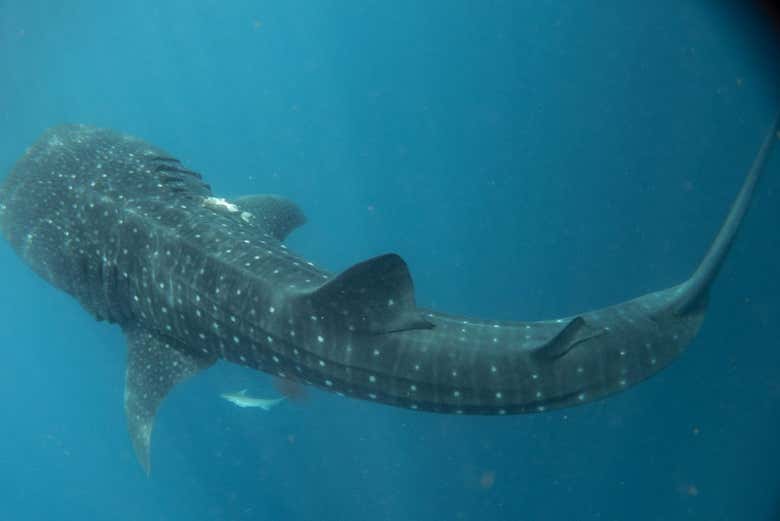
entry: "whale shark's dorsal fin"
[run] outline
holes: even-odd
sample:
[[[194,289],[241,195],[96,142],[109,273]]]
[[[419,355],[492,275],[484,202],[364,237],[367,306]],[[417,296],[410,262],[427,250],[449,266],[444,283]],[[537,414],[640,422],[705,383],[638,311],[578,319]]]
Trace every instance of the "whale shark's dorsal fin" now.
[[[196,357],[174,347],[172,342],[147,331],[129,327],[125,332],[127,336],[128,350],[124,397],[125,411],[132,443],[137,458],[148,475],[150,471],[150,452],[151,438],[156,411],[164,398],[175,385],[213,364],[216,358],[211,357]]]
[[[234,201],[241,211],[241,218],[246,221],[250,221],[280,241],[284,240],[293,230],[306,223],[306,217],[300,208],[292,201],[281,196],[270,194],[259,194],[237,197]]]
[[[557,334],[547,341],[533,350],[533,355],[537,358],[552,360],[560,358],[568,353],[572,348],[581,343],[596,337],[606,334],[606,330],[590,328],[582,317],[578,316],[570,320]]]
[[[307,300],[315,314],[342,315],[350,330],[358,333],[379,334],[397,332],[414,329],[429,329],[434,326],[425,319],[416,307],[412,280],[406,264],[401,257],[395,254],[386,254],[356,264],[314,290],[304,293],[301,297]]]

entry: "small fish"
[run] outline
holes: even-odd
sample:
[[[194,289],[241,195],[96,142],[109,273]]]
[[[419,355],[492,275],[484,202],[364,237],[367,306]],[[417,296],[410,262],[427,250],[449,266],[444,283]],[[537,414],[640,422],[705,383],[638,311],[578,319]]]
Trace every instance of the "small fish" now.
[[[285,397],[270,399],[253,397],[247,395],[247,389],[244,389],[236,393],[224,393],[220,394],[220,397],[230,402],[238,407],[245,408],[260,408],[267,411],[274,407],[284,400],[285,400]]]

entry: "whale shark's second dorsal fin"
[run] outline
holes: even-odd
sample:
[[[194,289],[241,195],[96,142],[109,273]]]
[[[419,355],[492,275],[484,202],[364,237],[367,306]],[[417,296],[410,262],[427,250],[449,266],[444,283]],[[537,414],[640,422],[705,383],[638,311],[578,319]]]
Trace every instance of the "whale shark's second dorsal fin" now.
[[[156,411],[164,398],[173,387],[187,378],[212,365],[216,359],[210,356],[197,357],[175,348],[170,340],[162,338],[150,332],[136,328],[127,328],[125,332],[127,336],[128,352],[125,385],[124,405],[132,444],[137,457],[147,474],[150,472],[150,454],[151,438]]]
[[[240,217],[244,220],[252,223],[280,241],[284,240],[293,230],[306,223],[306,217],[298,205],[288,199],[281,196],[270,194],[258,194],[238,197],[234,201],[241,211]]]
[[[603,330],[596,330],[588,325],[582,317],[578,316],[572,319],[557,333],[554,336],[537,347],[533,349],[533,356],[538,359],[554,360],[562,357],[578,344],[607,333]]]
[[[413,329],[429,329],[434,326],[425,319],[416,307],[412,280],[406,264],[400,256],[393,254],[386,254],[365,261],[352,266],[334,278],[315,289],[304,293],[298,297],[307,300],[314,314],[342,315],[350,331],[362,333],[377,334],[396,332]]]

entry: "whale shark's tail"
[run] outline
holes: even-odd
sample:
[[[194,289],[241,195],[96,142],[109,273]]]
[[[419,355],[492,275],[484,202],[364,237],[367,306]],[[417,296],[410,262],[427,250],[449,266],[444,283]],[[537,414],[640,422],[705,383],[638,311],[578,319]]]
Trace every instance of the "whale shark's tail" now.
[[[678,299],[673,303],[673,311],[678,315],[682,315],[699,308],[706,303],[709,289],[717,275],[734,240],[749,206],[756,185],[764,169],[773,146],[780,136],[777,131],[780,124],[780,112],[775,118],[743,185],[734,202],[719,232],[707,253],[692,276],[681,285]]]

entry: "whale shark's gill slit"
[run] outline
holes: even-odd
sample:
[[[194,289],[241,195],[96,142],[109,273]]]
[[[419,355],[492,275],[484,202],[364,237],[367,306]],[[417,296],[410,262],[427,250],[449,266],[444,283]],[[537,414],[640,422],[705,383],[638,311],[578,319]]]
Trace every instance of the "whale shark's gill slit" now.
[[[174,166],[163,164],[164,165],[159,165],[154,168],[154,172],[161,172],[177,174],[182,174],[192,176],[198,179],[202,179],[202,175],[198,173],[191,170],[181,168]]]
[[[147,159],[153,161],[160,161],[171,162],[180,163],[182,162],[178,159],[173,157],[167,156],[155,155],[151,155],[153,156],[147,156]]]
[[[178,183],[182,182],[181,178],[177,176],[173,176],[163,175],[162,177],[161,175],[159,181],[164,184]]]

